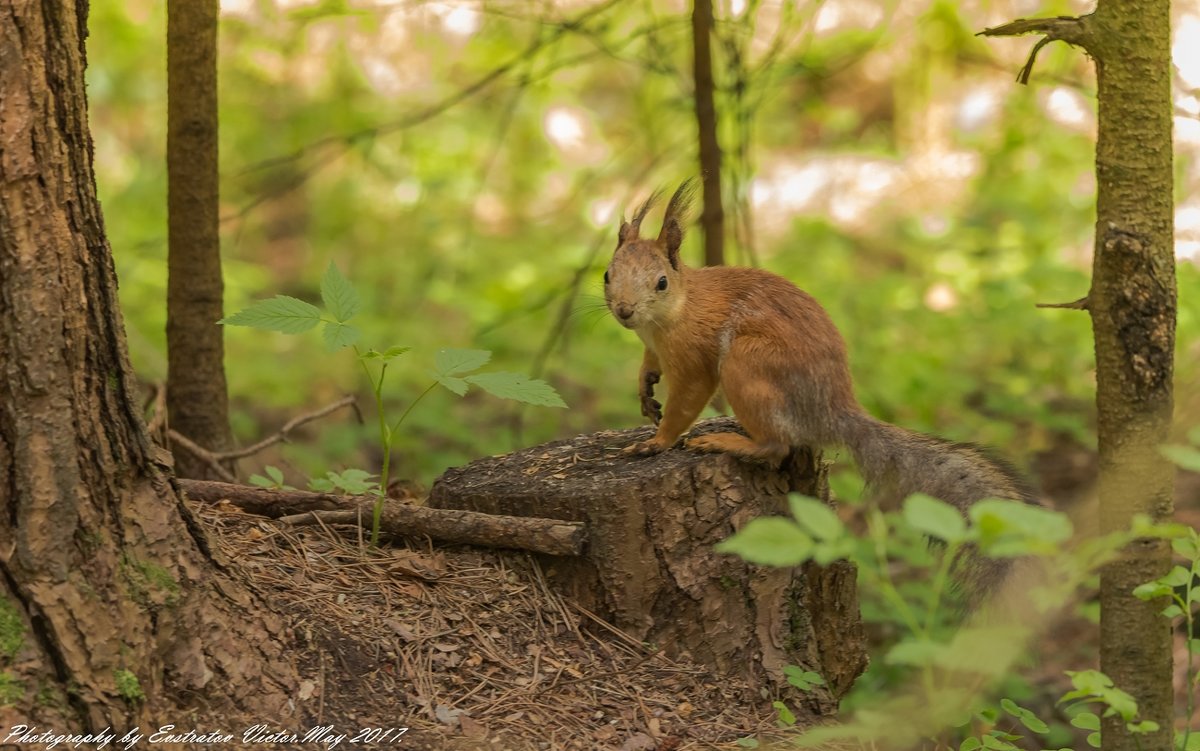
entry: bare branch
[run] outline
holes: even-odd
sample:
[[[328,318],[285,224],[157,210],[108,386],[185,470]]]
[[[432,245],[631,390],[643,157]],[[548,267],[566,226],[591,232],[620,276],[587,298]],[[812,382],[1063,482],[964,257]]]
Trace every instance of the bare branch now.
[[[981,36],[1015,36],[1032,33],[1040,33],[1045,35],[1033,48],[1025,64],[1018,73],[1017,80],[1022,84],[1027,84],[1037,55],[1044,46],[1053,41],[1063,41],[1088,51],[1092,40],[1090,14],[1081,17],[1061,16],[1051,18],[1021,19],[999,26],[986,29],[976,35]]]
[[[382,528],[388,534],[399,536],[427,536],[433,539],[466,544],[527,550],[554,555],[578,556],[584,551],[586,532],[584,523],[553,519],[496,515],[463,510],[433,508],[404,504],[387,499],[384,505]],[[190,499],[211,504],[226,500],[249,512],[272,516],[282,523],[297,525],[330,523],[359,525],[371,519],[374,499],[366,496],[349,497],[295,490],[261,488],[207,481],[179,480],[180,486]]]
[[[222,466],[213,453],[195,443],[174,429],[168,429],[167,435],[172,444],[182,447],[212,469],[219,476],[227,482],[236,483],[238,479]]]
[[[1086,296],[1075,301],[1064,303],[1038,303],[1035,307],[1040,308],[1072,309],[1073,310],[1089,310],[1089,298]]]
[[[297,416],[290,420],[276,433],[246,448],[226,452],[211,454],[216,461],[226,461],[238,459],[255,454],[277,443],[286,441],[290,432],[302,425],[325,416],[343,407],[355,405],[355,398],[352,394],[336,402],[314,411]]]

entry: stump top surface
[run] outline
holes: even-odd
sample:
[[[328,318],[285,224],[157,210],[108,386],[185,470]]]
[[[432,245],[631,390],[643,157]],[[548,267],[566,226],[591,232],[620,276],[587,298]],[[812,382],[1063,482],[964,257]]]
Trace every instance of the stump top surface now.
[[[615,480],[636,483],[670,474],[686,474],[711,456],[677,447],[652,457],[636,457],[623,454],[622,448],[653,435],[654,427],[644,426],[632,429],[603,431],[545,443],[508,454],[482,458],[463,466],[448,469],[435,483],[431,496],[435,500],[441,488],[453,486],[455,495],[478,493],[527,496],[548,493],[578,493],[586,491],[586,486],[608,485]],[[734,418],[724,417],[701,421],[689,432],[691,436],[724,431],[744,432]]]

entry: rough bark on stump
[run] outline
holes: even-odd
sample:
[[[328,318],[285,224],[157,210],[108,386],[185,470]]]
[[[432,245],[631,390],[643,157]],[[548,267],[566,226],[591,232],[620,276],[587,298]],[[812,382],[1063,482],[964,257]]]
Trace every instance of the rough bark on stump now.
[[[867,663],[851,565],[779,569],[752,566],[735,557],[713,553],[713,546],[757,516],[787,513],[786,496],[791,489],[818,497],[823,489],[817,461],[809,452],[797,452],[782,473],[720,455],[705,455],[677,449],[651,458],[627,458],[619,449],[649,435],[646,429],[610,431],[550,443],[448,470],[432,487],[430,506],[587,522],[589,543],[584,558],[542,558],[551,581],[561,591],[607,617],[635,637],[664,648],[671,656],[688,656],[725,674],[745,676],[755,686],[783,689],[782,667],[790,664],[821,673],[829,686],[804,697],[809,711],[829,713]],[[691,434],[737,429],[732,419],[701,422]]]

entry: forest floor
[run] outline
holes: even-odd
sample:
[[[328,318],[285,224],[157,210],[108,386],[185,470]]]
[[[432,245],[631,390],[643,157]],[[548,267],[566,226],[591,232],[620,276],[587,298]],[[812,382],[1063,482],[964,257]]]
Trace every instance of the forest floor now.
[[[370,727],[409,728],[399,743],[368,744],[367,748],[444,749],[671,751],[737,747],[738,738],[778,734],[775,710],[747,686],[712,674],[702,666],[673,660],[557,594],[534,558],[522,553],[396,540],[368,553],[356,528],[286,527],[223,503],[193,506],[218,548],[241,565],[251,582],[289,618],[304,653],[299,658],[310,680],[300,694],[314,725],[333,725],[342,733]],[[1022,703],[1047,718],[1056,714],[1055,699],[1070,688],[1063,671],[1095,667],[1097,627],[1081,615],[1069,613],[1041,637],[1023,674],[1027,695]],[[1077,520],[1095,516],[1086,480],[1093,470],[1086,458],[1061,454],[1038,468],[1044,491]],[[1176,501],[1181,521],[1200,526],[1200,475],[1181,475]],[[1186,704],[1186,644],[1179,633],[1176,677],[1180,709]],[[1051,467],[1066,471],[1063,477],[1044,472]],[[1199,709],[1191,726],[1200,727]]]
[[[367,748],[444,749],[679,751],[735,746],[737,738],[775,731],[774,710],[742,684],[712,675],[706,668],[670,659],[553,592],[534,558],[521,553],[464,547],[431,547],[400,539],[372,551],[361,545],[356,528],[286,527],[224,503],[193,506],[217,547],[243,567],[250,582],[288,618],[305,653],[298,657],[311,682],[299,692],[315,726],[333,724],[339,733],[374,727],[408,727],[400,742],[367,744]]]

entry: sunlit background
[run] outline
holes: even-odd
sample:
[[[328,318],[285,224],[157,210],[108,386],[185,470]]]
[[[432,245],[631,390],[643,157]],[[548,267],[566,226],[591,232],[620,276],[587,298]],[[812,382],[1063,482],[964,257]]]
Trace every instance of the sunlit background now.
[[[319,274],[332,259],[368,301],[361,321],[368,346],[412,345],[387,392],[400,409],[425,387],[434,350],[446,346],[492,349],[499,367],[537,374],[561,389],[570,411],[519,409],[481,395],[436,394],[411,414],[397,457],[401,473],[427,483],[448,465],[546,439],[640,423],[634,380],[641,349],[635,337],[606,319],[599,282],[621,213],[651,190],[697,173],[695,124],[691,108],[689,3],[654,0],[395,2],[223,0],[220,50],[223,241],[229,312],[279,292],[316,301]],[[1035,309],[1087,293],[1094,213],[1095,82],[1089,60],[1063,43],[1044,48],[1027,88],[1014,80],[1035,39],[983,40],[974,32],[1021,16],[1085,13],[1088,2],[836,0],[791,3],[719,1],[716,59],[730,262],[759,264],[785,275],[824,302],[848,340],[860,398],[875,414],[908,427],[990,444],[1022,466],[1094,444],[1089,319],[1077,311]],[[165,5],[155,0],[96,0],[92,6],[89,81],[98,176],[136,370],[147,383],[165,379]],[[249,442],[299,412],[366,388],[351,356],[325,354],[318,335],[293,337],[231,328],[227,364],[238,439]],[[1174,56],[1178,196],[1176,252],[1181,262],[1178,383],[1180,433],[1200,420],[1197,274],[1200,240],[1200,4],[1176,1]],[[330,469],[376,465],[370,432],[348,417],[326,421],[257,463],[277,463],[295,482]],[[684,251],[698,263],[698,233]]]

